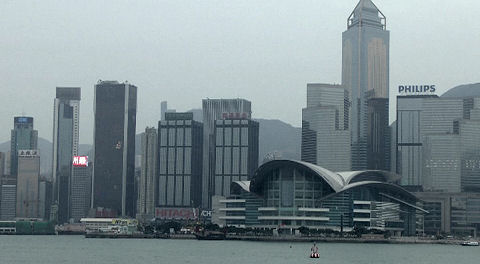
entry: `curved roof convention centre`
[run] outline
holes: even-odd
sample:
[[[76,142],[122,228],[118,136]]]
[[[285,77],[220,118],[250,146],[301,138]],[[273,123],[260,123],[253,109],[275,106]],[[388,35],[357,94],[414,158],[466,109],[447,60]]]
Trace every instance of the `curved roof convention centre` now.
[[[334,191],[333,195],[361,186],[366,187],[377,187],[396,192],[412,199],[416,200],[415,196],[406,190],[393,183],[401,178],[399,175],[391,172],[376,170],[353,171],[341,172],[333,172],[317,165],[301,161],[291,160],[273,160],[263,164],[257,169],[250,183],[249,190],[255,193],[261,193],[262,187],[267,175],[273,170],[282,167],[292,167],[297,169],[310,171],[314,175],[324,180],[332,189]],[[246,187],[244,182],[242,185]],[[332,195],[328,195],[327,199]]]

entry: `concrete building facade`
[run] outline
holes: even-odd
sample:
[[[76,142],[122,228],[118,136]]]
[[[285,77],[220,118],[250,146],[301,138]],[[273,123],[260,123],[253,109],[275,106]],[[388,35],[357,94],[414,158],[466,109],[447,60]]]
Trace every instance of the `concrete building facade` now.
[[[142,150],[141,163],[141,173],[138,186],[137,213],[137,218],[147,216],[150,220],[154,215],[156,197],[158,196],[158,170],[157,166],[158,158],[158,135],[156,129],[147,127],[141,137]]]
[[[16,217],[21,218],[40,218],[39,207],[40,204],[39,197],[40,157],[40,153],[36,150],[19,150],[18,153],[17,188],[16,193]]]

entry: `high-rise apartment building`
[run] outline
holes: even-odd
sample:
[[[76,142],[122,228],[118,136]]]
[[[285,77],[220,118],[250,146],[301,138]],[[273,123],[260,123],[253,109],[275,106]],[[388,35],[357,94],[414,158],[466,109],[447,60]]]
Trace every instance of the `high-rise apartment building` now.
[[[213,196],[215,187],[214,183],[215,157],[214,159],[215,147],[215,142],[214,138],[215,128],[215,121],[223,119],[225,115],[230,115],[241,117],[251,117],[251,102],[244,99],[205,99],[202,101],[203,117],[203,151],[202,196],[202,207],[207,208],[211,207],[211,197]]]
[[[348,98],[348,93],[342,85],[324,84],[307,84],[307,107],[302,110],[302,145],[301,149],[302,160],[308,162],[315,164],[334,171],[348,171],[351,167],[350,132],[348,128],[349,113]]]
[[[142,150],[141,161],[141,173],[138,186],[137,211],[137,218],[144,217],[150,219],[154,217],[155,203],[158,191],[158,173],[157,166],[158,158],[157,160],[158,152],[158,135],[156,129],[147,127],[141,137]]]
[[[40,165],[40,155],[38,150],[18,150],[17,190],[16,191],[16,217],[23,218],[36,218],[40,217],[39,210],[39,187]]]
[[[158,133],[158,201],[156,205],[160,207],[197,207],[201,205],[202,177],[202,167],[203,127],[202,123],[193,120],[193,113],[165,113],[165,120],[159,122]]]
[[[366,169],[370,165],[378,166],[376,169],[387,169],[380,166],[387,163],[378,159],[382,153],[376,153],[385,151],[385,156],[390,154],[381,145],[370,146],[379,142],[388,141],[389,135],[376,135],[371,132],[383,132],[388,131],[388,109],[389,87],[389,33],[386,29],[386,19],[382,12],[375,6],[371,0],[360,0],[356,7],[347,20],[347,29],[342,35],[342,85],[349,91],[350,113],[350,123],[349,128],[351,132],[352,170],[359,170]],[[382,104],[369,101],[378,98],[387,99]],[[372,119],[371,111],[378,112]],[[376,155],[369,156],[372,152]],[[374,126],[383,126],[378,128]]]
[[[259,152],[259,123],[247,118],[228,118],[221,120],[216,120],[215,125],[215,156],[214,195],[229,197],[231,183],[235,181],[245,181],[251,179],[258,166]]]
[[[52,202],[53,194],[53,182],[45,178],[41,178],[39,182],[39,218],[47,220],[49,220],[50,216],[50,211]]]
[[[135,201],[134,192],[135,157],[135,140],[137,97],[137,87],[128,83],[119,83],[116,81],[99,81],[95,86],[95,92],[94,113],[95,117],[94,126],[94,162],[92,196],[93,208],[103,207],[116,213],[123,216],[134,216]]]
[[[38,131],[33,129],[34,125],[34,121],[33,117],[28,117],[23,116],[19,117],[14,117],[14,127],[11,131],[11,145],[10,156],[11,154],[10,163],[10,175],[15,176],[17,175],[18,163],[18,150],[24,150],[37,149],[38,135]]]
[[[70,202],[71,194],[72,172],[73,171],[72,162],[73,157],[78,155],[79,139],[79,119],[81,92],[80,88],[72,87],[56,87],[56,97],[54,101],[53,132],[53,166],[52,171],[54,182],[54,203],[58,205],[58,223],[64,223],[68,221],[71,213]]]
[[[1,188],[0,193],[0,221],[9,221],[13,220],[16,216],[16,179],[13,177],[2,177],[0,180],[0,184]]]

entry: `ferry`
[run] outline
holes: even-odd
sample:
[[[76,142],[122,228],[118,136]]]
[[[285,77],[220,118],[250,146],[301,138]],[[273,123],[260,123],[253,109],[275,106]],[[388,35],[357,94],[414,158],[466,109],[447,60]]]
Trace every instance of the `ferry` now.
[[[463,246],[479,246],[479,242],[477,241],[465,241],[460,244]]]

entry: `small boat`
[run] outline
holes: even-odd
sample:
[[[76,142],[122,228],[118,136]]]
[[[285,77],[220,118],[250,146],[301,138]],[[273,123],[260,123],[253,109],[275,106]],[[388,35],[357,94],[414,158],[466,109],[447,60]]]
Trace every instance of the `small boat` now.
[[[479,246],[479,242],[477,241],[465,241],[460,244],[463,246]]]
[[[310,258],[319,258],[320,257],[319,253],[313,253],[313,251],[310,255]]]

